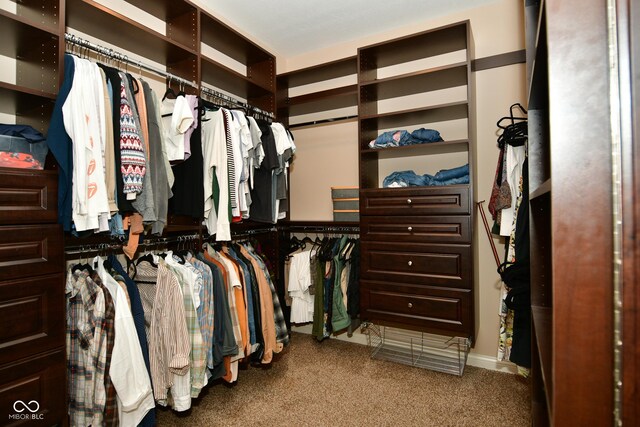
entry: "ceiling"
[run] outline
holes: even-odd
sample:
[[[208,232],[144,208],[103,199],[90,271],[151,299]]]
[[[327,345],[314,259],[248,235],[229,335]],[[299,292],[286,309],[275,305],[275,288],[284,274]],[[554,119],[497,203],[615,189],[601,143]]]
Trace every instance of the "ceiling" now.
[[[357,39],[407,25],[423,22],[432,18],[451,14],[457,11],[473,8],[496,0],[325,0],[321,1],[297,0],[201,0],[201,2],[218,16],[278,54],[289,57],[313,51],[339,43]]]

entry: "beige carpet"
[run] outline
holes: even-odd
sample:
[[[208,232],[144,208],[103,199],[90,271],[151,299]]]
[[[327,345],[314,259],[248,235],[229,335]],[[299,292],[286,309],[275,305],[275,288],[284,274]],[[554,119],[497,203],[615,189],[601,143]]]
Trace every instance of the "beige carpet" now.
[[[384,361],[370,359],[367,346],[332,340],[317,343],[311,336],[294,333],[290,344],[269,368],[257,368],[252,366],[240,371],[238,383],[232,386],[219,383],[206,387],[187,413],[179,414],[167,409],[158,410],[158,426],[164,426],[449,426],[530,426],[529,382],[517,376],[467,366],[463,376],[459,377]]]

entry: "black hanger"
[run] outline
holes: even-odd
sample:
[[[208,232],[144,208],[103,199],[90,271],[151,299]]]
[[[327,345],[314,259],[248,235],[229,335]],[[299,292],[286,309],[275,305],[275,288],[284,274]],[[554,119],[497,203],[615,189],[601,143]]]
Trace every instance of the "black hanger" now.
[[[153,255],[150,253],[140,257],[136,260],[135,265],[139,265],[141,262],[146,261],[150,263],[153,267],[157,267],[157,265],[154,261]]]
[[[173,99],[177,98],[178,95],[176,94],[171,86],[172,77],[170,74],[169,79],[169,81],[167,85],[167,88],[164,95],[163,96],[162,101],[163,101],[168,98]]]

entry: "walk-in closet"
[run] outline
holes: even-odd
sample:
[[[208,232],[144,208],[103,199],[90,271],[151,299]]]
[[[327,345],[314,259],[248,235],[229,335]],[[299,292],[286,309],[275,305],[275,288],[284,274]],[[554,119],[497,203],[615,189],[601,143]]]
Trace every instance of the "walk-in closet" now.
[[[376,1],[323,2],[172,0],[0,0],[0,426],[169,426],[328,425],[471,426],[631,426],[640,425],[640,217],[637,133],[640,128],[639,5],[619,0],[585,3],[574,0]]]

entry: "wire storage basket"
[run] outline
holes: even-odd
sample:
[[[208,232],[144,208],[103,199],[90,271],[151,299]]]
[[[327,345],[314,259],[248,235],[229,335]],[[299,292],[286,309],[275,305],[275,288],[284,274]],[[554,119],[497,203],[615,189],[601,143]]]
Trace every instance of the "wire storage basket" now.
[[[369,323],[363,325],[362,332],[368,336],[368,341],[371,357],[375,359],[385,360],[431,370],[462,376],[465,368],[470,348],[470,338],[444,336],[377,325]]]

